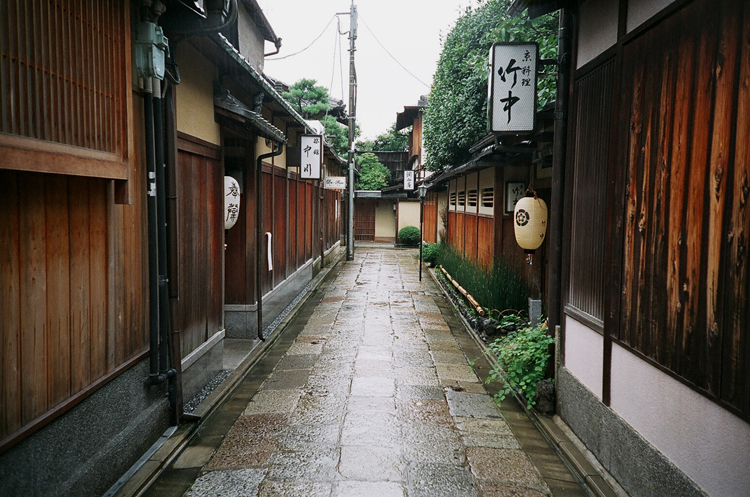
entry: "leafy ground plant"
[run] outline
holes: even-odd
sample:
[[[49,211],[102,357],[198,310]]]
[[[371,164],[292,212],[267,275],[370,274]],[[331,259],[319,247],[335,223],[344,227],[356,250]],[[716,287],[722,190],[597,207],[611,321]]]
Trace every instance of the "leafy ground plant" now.
[[[554,338],[549,335],[545,325],[539,325],[534,327],[528,327],[517,330],[488,344],[488,352],[492,351],[497,359],[497,363],[493,366],[487,379],[488,383],[494,381],[503,381],[503,388],[495,395],[495,399],[498,403],[515,390],[525,397],[529,410],[535,403],[536,384],[545,378],[545,374],[547,363],[550,357],[548,350],[549,346],[554,343]]]

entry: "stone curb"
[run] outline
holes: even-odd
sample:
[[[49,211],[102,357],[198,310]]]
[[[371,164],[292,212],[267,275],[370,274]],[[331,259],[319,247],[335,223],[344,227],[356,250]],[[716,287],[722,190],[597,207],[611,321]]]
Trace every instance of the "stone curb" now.
[[[557,425],[550,416],[527,409],[526,402],[514,391],[513,395],[515,399],[543,436],[552,447],[564,463],[580,482],[586,492],[595,497],[619,497],[618,493],[613,489],[577,447]],[[461,313],[457,313],[467,331],[490,363],[494,366],[498,363],[496,358],[469,324]],[[443,293],[450,300],[443,286],[434,273],[427,267],[427,271]]]
[[[158,447],[146,461],[139,461],[136,465],[140,464],[120,487],[115,492],[104,494],[116,497],[138,497],[143,495],[162,473],[181,453],[197,432],[202,422],[210,416],[213,412],[234,390],[266,352],[273,345],[315,290],[344,257],[343,251],[328,267],[322,269],[312,281],[312,286],[305,296],[295,305],[264,342],[259,343],[231,374],[199,405],[193,413],[184,417],[191,421],[180,425],[172,435],[156,442]]]

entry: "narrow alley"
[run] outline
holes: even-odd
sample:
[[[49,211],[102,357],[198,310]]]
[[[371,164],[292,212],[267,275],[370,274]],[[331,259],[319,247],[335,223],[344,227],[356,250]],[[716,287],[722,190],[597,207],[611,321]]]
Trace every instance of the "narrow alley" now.
[[[413,497],[586,495],[513,399],[507,400],[499,410],[469,365],[481,353],[426,269],[419,283],[416,251],[360,247],[353,262],[340,262],[307,301],[263,359],[249,373],[227,401],[208,418],[189,445],[146,493],[151,496],[342,496]]]

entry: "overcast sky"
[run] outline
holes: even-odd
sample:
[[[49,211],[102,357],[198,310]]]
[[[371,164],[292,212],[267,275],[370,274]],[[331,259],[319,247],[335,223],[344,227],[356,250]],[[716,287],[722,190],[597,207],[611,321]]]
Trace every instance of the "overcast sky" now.
[[[445,36],[467,5],[476,5],[476,0],[355,0],[359,14],[359,25],[355,56],[358,84],[357,121],[362,131],[361,139],[371,139],[386,131],[404,107],[416,105],[420,95],[427,95],[441,50],[441,35]],[[303,78],[314,79],[322,86],[329,88],[332,97],[343,99],[348,108],[349,35],[338,35],[336,18],[323,30],[336,13],[349,12],[352,0],[258,0],[277,36],[282,38],[281,52],[276,56],[266,58],[265,73],[290,85]],[[298,55],[279,60],[272,59],[289,55],[304,49],[323,31],[322,36],[308,49]],[[341,32],[349,31],[349,15],[340,17]],[[393,58],[415,75],[409,75]],[[267,42],[267,52],[272,48]]]

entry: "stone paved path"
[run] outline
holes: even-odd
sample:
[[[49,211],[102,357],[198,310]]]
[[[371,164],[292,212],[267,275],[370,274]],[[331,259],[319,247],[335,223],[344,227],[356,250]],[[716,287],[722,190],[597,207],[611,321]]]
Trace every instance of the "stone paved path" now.
[[[342,262],[331,279],[319,291],[316,299],[299,318],[293,335],[247,378],[222,412],[212,417],[191,446],[174,463],[151,490],[151,495],[168,495],[196,477],[186,496],[352,496],[403,497],[512,496],[583,495],[570,474],[557,470],[559,474],[542,474],[511,429],[510,420],[497,408],[470,367],[465,335],[457,337],[443,314],[452,311],[427,273],[419,283],[415,251],[358,248],[354,262]],[[557,482],[564,492],[557,491],[548,482]],[[555,458],[551,450],[537,457]],[[522,419],[516,411],[511,417]]]

